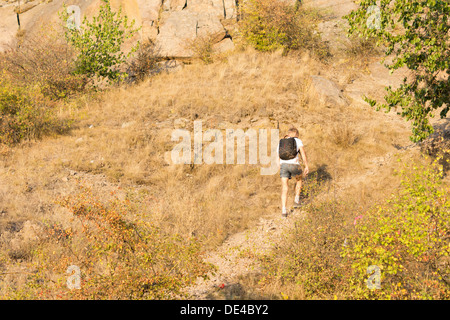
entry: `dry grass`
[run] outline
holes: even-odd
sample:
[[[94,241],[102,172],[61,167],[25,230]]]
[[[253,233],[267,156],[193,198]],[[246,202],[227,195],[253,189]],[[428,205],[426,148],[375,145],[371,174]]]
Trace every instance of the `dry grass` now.
[[[327,72],[327,67],[305,55],[301,57],[283,57],[280,52],[265,55],[249,49],[208,65],[192,64],[173,74],[162,73],[134,86],[111,89],[99,98],[79,102],[82,106],[75,111],[80,119],[77,128],[68,135],[26,143],[4,155],[0,167],[0,207],[2,228],[15,221],[37,221],[47,220],[69,225],[70,214],[55,204],[55,199],[75,192],[78,183],[90,185],[98,196],[106,195],[113,191],[134,200],[141,211],[146,211],[154,223],[168,232],[189,236],[194,235],[204,239],[205,249],[219,245],[228,235],[254,225],[261,216],[279,215],[279,175],[261,176],[257,165],[174,165],[166,160],[175,143],[171,141],[171,130],[181,127],[193,132],[193,120],[203,120],[203,129],[218,128],[276,128],[278,124],[282,134],[292,125],[298,127],[307,152],[311,171],[324,168],[334,181],[344,181],[344,190],[351,190],[358,185],[350,179],[367,169],[368,159],[396,151],[392,143],[406,144],[409,133],[406,126],[394,118],[357,106],[328,108],[320,103],[309,88],[309,75]],[[378,172],[362,181],[373,197],[385,195],[386,189],[377,189],[378,185],[388,186],[391,181],[391,170]],[[10,270],[9,263],[24,264],[28,258],[14,258],[14,252],[9,255],[8,243],[21,233],[12,231],[2,242],[0,265],[3,270]],[[340,133],[343,143],[336,143],[330,131],[332,127],[346,129]]]
[[[330,135],[333,142],[338,146],[344,149],[354,145],[355,144],[359,141],[360,137],[360,135],[356,133],[354,129],[352,128],[347,124],[336,124],[332,126]]]

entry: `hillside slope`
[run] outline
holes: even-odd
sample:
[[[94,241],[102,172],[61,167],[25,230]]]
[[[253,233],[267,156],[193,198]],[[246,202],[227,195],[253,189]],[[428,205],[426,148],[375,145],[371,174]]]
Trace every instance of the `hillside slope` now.
[[[380,64],[380,56],[369,57],[365,64],[355,64],[355,58],[342,51],[339,57],[327,64],[315,60],[307,54],[283,56],[281,52],[263,54],[249,49],[218,59],[212,64],[191,63],[172,73],[161,73],[139,84],[111,89],[94,98],[83,98],[74,102],[70,112],[79,120],[69,134],[28,142],[2,152],[0,166],[0,229],[1,263],[0,296],[4,296],[9,288],[18,288],[26,282],[33,267],[33,246],[43,240],[41,232],[47,224],[57,224],[69,229],[73,223],[74,213],[58,205],[57,200],[76,193],[80,185],[87,186],[102,200],[107,201],[112,191],[122,199],[133,200],[149,221],[169,234],[180,234],[183,238],[196,237],[201,239],[207,259],[218,267],[216,275],[187,289],[191,298],[260,298],[257,292],[242,290],[241,279],[259,268],[251,257],[262,249],[271,250],[278,241],[282,241],[285,230],[292,227],[291,220],[280,219],[279,197],[280,185],[278,174],[265,176],[260,174],[260,164],[206,164],[178,165],[172,163],[170,156],[176,142],[171,139],[175,129],[187,130],[193,135],[195,121],[202,121],[203,132],[209,129],[219,129],[225,134],[226,129],[279,129],[282,135],[291,125],[298,128],[308,156],[311,173],[326,177],[325,186],[319,197],[350,198],[366,208],[389,195],[400,184],[393,174],[398,165],[397,158],[421,160],[418,147],[410,144],[410,126],[394,112],[387,114],[374,111],[361,98],[362,93],[383,96],[385,84],[400,84],[402,73],[391,75]],[[331,10],[333,1],[310,1],[313,5],[328,7],[331,12],[326,21],[336,21],[346,10]],[[57,251],[59,246],[55,243],[49,245]],[[220,284],[225,284],[226,290],[217,289]],[[303,211],[296,216],[306,216],[309,212]]]

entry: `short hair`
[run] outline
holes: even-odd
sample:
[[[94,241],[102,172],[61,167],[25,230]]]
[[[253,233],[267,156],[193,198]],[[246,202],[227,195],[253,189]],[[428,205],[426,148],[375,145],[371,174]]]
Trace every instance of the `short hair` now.
[[[296,135],[294,136],[299,136],[299,132],[297,128],[293,127],[292,127],[288,130],[288,134],[292,133]]]

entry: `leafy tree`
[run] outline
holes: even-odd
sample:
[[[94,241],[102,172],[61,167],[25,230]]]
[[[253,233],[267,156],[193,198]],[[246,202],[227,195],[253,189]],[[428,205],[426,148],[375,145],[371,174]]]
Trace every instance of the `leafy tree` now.
[[[106,79],[109,83],[117,81],[126,77],[126,73],[119,68],[126,62],[130,55],[138,49],[139,41],[127,55],[122,50],[123,43],[134,36],[138,29],[133,29],[135,21],[129,23],[127,16],[123,16],[121,7],[118,12],[112,11],[109,0],[103,0],[98,16],[93,17],[91,22],[85,17],[80,27],[75,29],[69,20],[69,15],[65,9],[60,15],[66,26],[65,33],[67,41],[78,51],[78,55],[76,59],[76,73],[86,75],[91,78],[95,78],[98,80]]]
[[[377,40],[377,44],[385,46],[385,56],[393,56],[393,61],[384,65],[392,71],[404,67],[410,70],[412,75],[405,77],[402,84],[396,89],[387,86],[386,103],[381,104],[367,97],[366,101],[379,110],[383,108],[388,112],[393,108],[401,107],[400,114],[409,121],[412,121],[412,133],[411,140],[415,142],[423,140],[434,131],[429,119],[435,110],[440,110],[440,117],[445,118],[449,110],[450,86],[448,79],[450,58],[450,23],[449,19],[450,11],[449,0],[361,0],[358,8],[345,17],[350,23],[349,34],[357,34],[368,38],[373,37]]]

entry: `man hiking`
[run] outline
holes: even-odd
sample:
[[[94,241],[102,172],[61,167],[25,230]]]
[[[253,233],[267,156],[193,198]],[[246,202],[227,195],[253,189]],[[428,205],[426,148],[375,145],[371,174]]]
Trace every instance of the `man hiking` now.
[[[302,186],[302,181],[303,175],[302,168],[299,161],[299,153],[301,154],[304,166],[304,177],[309,173],[309,169],[306,155],[302,141],[299,138],[299,131],[293,127],[288,130],[288,134],[282,139],[280,141],[278,148],[278,165],[280,169],[280,174],[282,185],[281,199],[282,205],[282,216],[286,218],[287,214],[286,208],[288,189],[288,180],[295,176],[296,181],[295,190],[294,208],[300,206],[300,194]]]

